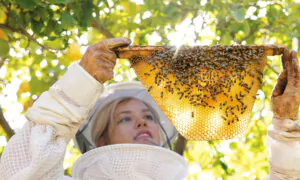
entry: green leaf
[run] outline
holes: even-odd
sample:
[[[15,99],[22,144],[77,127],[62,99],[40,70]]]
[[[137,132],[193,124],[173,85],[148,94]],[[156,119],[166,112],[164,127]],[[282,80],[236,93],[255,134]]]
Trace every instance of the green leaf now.
[[[59,57],[59,62],[60,64],[65,66],[69,66],[72,61],[66,56],[63,56]]]
[[[28,43],[27,39],[21,39],[20,42],[20,47],[23,48],[27,47]]]
[[[56,4],[67,4],[68,0],[47,0],[51,3]]]
[[[50,40],[50,38],[52,33],[54,32],[56,34],[60,34],[61,30],[61,25],[58,24],[57,21],[51,20],[47,22],[48,23],[46,28],[45,26],[45,33],[48,34]]]
[[[246,21],[244,21],[243,26],[243,30],[245,34],[246,37],[250,32],[251,29],[249,23]]]
[[[38,0],[16,0],[16,3],[20,5],[20,7],[26,9],[33,10],[35,5],[40,1]]]
[[[8,55],[10,47],[9,48],[9,44],[8,41],[4,40],[5,39],[0,39],[0,57],[4,57]]]
[[[135,3],[129,2],[128,5],[130,15],[135,15],[137,11],[137,5]]]
[[[34,94],[39,95],[43,92],[47,90],[48,90],[48,89],[50,85],[49,83],[45,82],[45,77],[47,77],[46,73],[45,75],[44,73],[42,77],[37,77],[36,74],[37,70],[41,70],[39,69],[34,68],[34,66],[30,66],[29,71],[30,69],[30,73],[31,79],[29,82],[31,90],[31,94]],[[38,67],[40,66],[35,66]]]
[[[32,63],[37,64],[38,64],[43,60],[44,56],[42,55],[35,55],[34,58],[34,62]]]
[[[66,29],[71,28],[76,25],[76,20],[71,16],[69,12],[65,11],[62,15],[62,24],[61,26]]]
[[[224,33],[221,37],[221,42],[220,40],[221,45],[230,45],[232,40],[232,38],[229,32]]]
[[[75,18],[82,28],[84,28],[84,29],[92,23],[92,14],[94,6],[92,0],[76,0],[78,1],[73,1],[71,5],[70,5],[71,7],[74,11],[74,13],[73,17]]]
[[[57,54],[51,52],[47,52],[45,56],[45,59],[49,61],[51,61],[55,59],[57,59]]]
[[[51,17],[51,13],[50,15],[47,8],[39,7],[37,9],[36,8],[34,12],[36,13],[34,15],[38,16],[41,20],[48,21]]]
[[[229,27],[231,31],[235,31],[236,32],[240,30],[243,30],[244,26],[243,28],[243,24],[239,23],[234,23],[229,26]]]
[[[31,22],[32,26],[32,29],[34,33],[39,34],[42,32],[44,25],[42,21],[33,21]]]
[[[233,7],[230,11],[230,12],[234,19],[238,22],[242,22],[244,20],[245,16],[245,9],[243,8],[237,8]]]
[[[63,44],[61,39],[56,39],[52,41],[45,41],[44,44],[50,47],[55,48],[63,48],[64,46],[64,44]]]
[[[230,145],[230,149],[234,150],[235,149],[239,146],[238,145],[236,142],[231,142]]]

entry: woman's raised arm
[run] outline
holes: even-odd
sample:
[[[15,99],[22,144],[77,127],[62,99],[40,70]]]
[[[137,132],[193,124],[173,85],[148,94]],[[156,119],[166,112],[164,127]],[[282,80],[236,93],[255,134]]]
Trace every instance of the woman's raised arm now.
[[[48,91],[44,92],[27,112],[26,116],[28,120],[24,127],[11,138],[2,155],[0,165],[0,176],[2,180],[11,179],[21,180],[44,179],[64,179],[63,161],[67,144],[75,134],[81,122],[87,117],[89,113],[103,89],[101,84],[107,80],[113,78],[113,70],[116,60],[116,56],[111,48],[130,44],[130,40],[126,38],[110,39],[102,41],[94,45],[90,46],[79,64],[76,63],[70,66],[68,70]]]

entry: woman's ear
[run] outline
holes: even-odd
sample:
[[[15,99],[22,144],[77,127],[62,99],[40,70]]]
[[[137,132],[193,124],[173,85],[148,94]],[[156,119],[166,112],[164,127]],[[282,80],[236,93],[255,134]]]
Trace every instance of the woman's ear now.
[[[99,138],[98,139],[96,142],[96,146],[99,147],[107,145],[107,142],[105,136],[103,136]]]

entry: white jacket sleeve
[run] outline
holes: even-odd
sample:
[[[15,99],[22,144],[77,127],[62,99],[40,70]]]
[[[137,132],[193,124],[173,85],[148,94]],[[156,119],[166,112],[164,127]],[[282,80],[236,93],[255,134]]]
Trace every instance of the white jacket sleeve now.
[[[63,161],[67,144],[75,134],[81,122],[85,119],[103,90],[103,86],[85,71],[82,67],[77,64],[73,64],[68,70],[48,91],[44,92],[27,112],[26,116],[29,121],[25,124],[23,128],[11,138],[2,155],[0,165],[0,176],[2,180],[13,179],[18,180],[47,179],[51,180],[60,179],[64,179]]]
[[[268,179],[273,180],[287,180],[285,179],[293,180],[300,179],[300,120],[295,121],[287,119],[279,119],[273,118],[273,124],[269,127],[267,139],[267,143],[269,158],[270,170]]]

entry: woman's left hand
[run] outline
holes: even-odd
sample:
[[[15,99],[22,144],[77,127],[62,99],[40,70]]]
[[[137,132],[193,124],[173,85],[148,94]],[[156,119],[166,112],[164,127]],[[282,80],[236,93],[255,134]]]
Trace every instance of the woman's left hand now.
[[[297,55],[295,51],[289,53],[287,49],[282,56],[282,61],[284,69],[278,78],[277,83],[274,89],[271,97],[273,113],[275,118],[296,120],[298,117],[298,112],[300,101],[300,68],[298,62]]]
[[[101,83],[103,83],[113,78],[114,76],[113,70],[116,63],[117,58],[115,53],[112,49],[116,47],[127,46],[131,43],[131,40],[127,38],[113,38],[111,39],[107,39],[90,46],[85,53],[79,63],[85,70],[86,71],[98,81]]]

